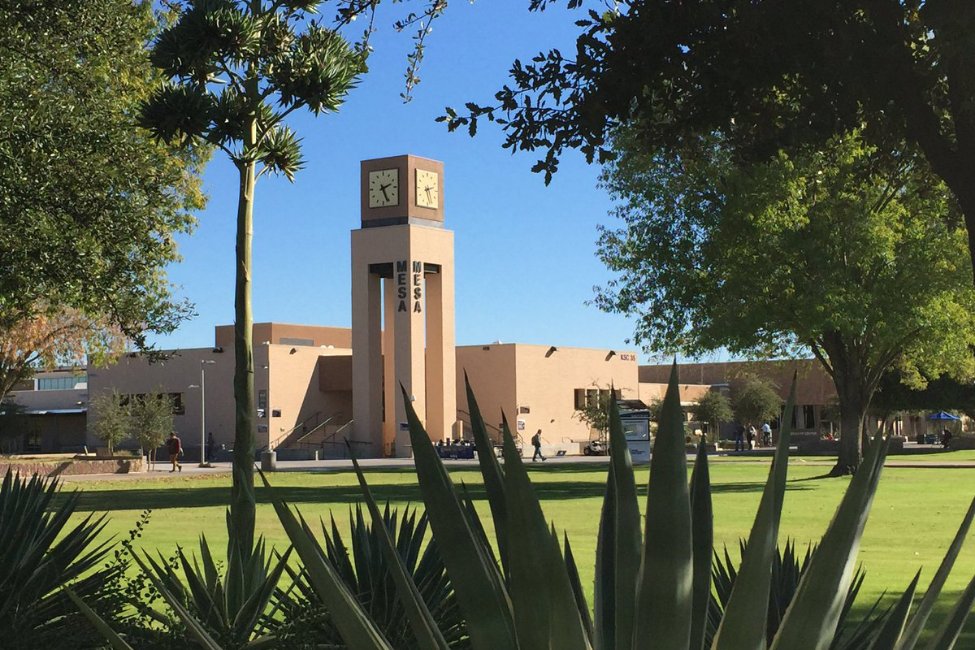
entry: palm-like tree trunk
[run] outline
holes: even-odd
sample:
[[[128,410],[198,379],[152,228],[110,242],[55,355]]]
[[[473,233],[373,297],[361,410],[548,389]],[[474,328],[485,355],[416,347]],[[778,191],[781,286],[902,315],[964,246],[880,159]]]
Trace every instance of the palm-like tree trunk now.
[[[252,119],[245,141],[243,155],[237,163],[240,179],[237,221],[236,250],[235,328],[234,333],[235,368],[233,384],[235,401],[235,439],[233,461],[233,478],[231,498],[231,518],[239,547],[252,550],[255,524],[254,461],[255,450],[254,429],[255,396],[252,329],[251,278],[254,191],[256,180],[256,163],[251,156],[256,140],[256,119]]]

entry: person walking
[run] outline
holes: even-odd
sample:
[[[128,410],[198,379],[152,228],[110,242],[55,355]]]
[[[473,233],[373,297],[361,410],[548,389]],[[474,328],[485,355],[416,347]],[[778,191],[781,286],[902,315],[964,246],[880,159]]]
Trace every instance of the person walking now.
[[[772,445],[772,433],[771,428],[768,422],[764,422],[761,429],[762,433],[762,442],[763,446],[768,447]]]
[[[179,462],[179,458],[182,454],[181,440],[177,435],[175,431],[173,431],[167,441],[167,448],[172,466],[170,473],[177,471],[181,472],[182,466]]]
[[[757,431],[753,424],[749,424],[747,431],[747,449],[750,450],[754,449],[754,445]]]
[[[738,424],[735,430],[734,438],[735,444],[735,451],[743,451],[745,432],[745,428],[743,424]]]
[[[534,448],[534,452],[532,462],[535,462],[537,458],[541,458],[543,462],[547,459],[541,454],[541,436],[542,430],[538,429],[536,433],[531,437],[531,443]]]

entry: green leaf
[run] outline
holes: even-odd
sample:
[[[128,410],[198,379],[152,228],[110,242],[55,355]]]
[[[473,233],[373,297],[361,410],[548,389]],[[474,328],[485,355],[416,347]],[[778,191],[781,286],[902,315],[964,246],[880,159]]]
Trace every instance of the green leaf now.
[[[438,648],[446,650],[448,646],[428,608],[406,568],[395,546],[385,523],[352,449],[351,444],[347,443],[354,468],[373,522],[373,526],[381,545],[381,549],[386,558],[387,565],[394,581],[399,599],[406,610],[409,621],[417,641],[422,648]]]
[[[838,619],[843,609],[847,590],[852,580],[857,552],[886,456],[887,442],[878,435],[871,444],[849,486],[826,533],[812,557],[791,604],[784,617],[771,647],[772,650],[825,650],[829,648],[835,634]]]
[[[139,565],[143,572],[180,620],[186,626],[187,630],[199,643],[206,650],[222,650],[221,646],[209,635],[202,623],[195,618],[183,605],[180,599],[173,594],[163,583],[159,576],[164,569],[147,556],[144,560],[134,553],[131,558]]]
[[[677,367],[674,363],[662,408],[651,459],[649,491],[647,501],[643,555],[638,582],[634,647],[652,647],[664,650],[686,650],[690,641],[693,598],[693,571],[691,517],[687,477],[683,416],[680,404]]]
[[[616,648],[616,628],[615,624],[616,600],[616,564],[615,560],[616,550],[615,482],[613,467],[610,463],[606,490],[602,506],[597,540],[594,591],[594,616],[595,620],[594,643],[599,650],[612,650]]]
[[[504,476],[493,447],[489,437],[466,371],[465,372],[465,385],[472,428],[479,465],[493,520],[499,553],[503,569],[507,572],[506,536],[505,531],[507,523],[504,489]]]
[[[509,588],[519,643],[525,648],[556,648],[560,650],[585,649],[590,648],[556,536],[547,523],[504,416],[502,427],[505,467],[505,491],[508,516]]]
[[[333,620],[343,639],[350,646],[364,650],[374,649],[391,650],[390,645],[332,567],[324,558],[320,548],[303,520],[299,522],[294,513],[272,489],[264,474],[260,472],[262,481],[269,490],[271,501],[281,522],[304,566],[309,582],[332,615]]]
[[[871,646],[871,650],[887,650],[897,647],[897,643],[903,632],[916,590],[920,575],[920,569],[915,575],[907,590],[901,595],[896,604],[888,613],[883,626]]]
[[[703,438],[700,444],[691,479],[690,495],[692,512],[692,530],[694,567],[693,600],[690,648],[694,650],[703,648],[707,629],[709,603],[711,598],[711,561],[713,553],[713,512],[707,456],[707,443]]]
[[[81,612],[115,650],[132,650],[132,647],[123,639],[93,610],[68,586],[64,586],[63,591],[75,604]]]
[[[597,587],[597,594],[605,601],[597,604],[597,639],[600,647],[611,648],[618,643],[629,644],[634,632],[636,582],[640,569],[641,547],[641,522],[636,488],[631,459],[623,431],[615,391],[611,391],[609,408],[610,471],[605,499],[613,503],[604,506],[603,513],[609,518],[600,524],[600,537],[598,547],[601,551],[597,581],[608,579],[607,588]]]
[[[780,435],[774,458],[731,595],[713,643],[714,650],[763,650],[766,646],[768,608],[760,608],[759,613],[755,613],[755,603],[768,603],[771,586],[772,564],[775,559],[779,525],[786,484],[792,415],[794,408],[797,378],[794,374],[789,396],[781,420]]]
[[[466,616],[472,644],[475,648],[518,648],[519,644],[509,600],[499,571],[490,554],[473,531],[450,478],[409,400],[408,395],[403,391],[409,430],[417,475],[430,523],[459,604]]]
[[[959,553],[963,545],[975,515],[975,499],[973,499],[965,516],[937,571],[923,597],[917,610],[911,618],[900,640],[897,645],[895,650],[909,650],[915,647],[922,631]]]
[[[955,643],[975,602],[975,578],[974,576],[957,602],[950,615],[944,622],[928,646],[928,650],[951,650]]]
[[[594,633],[593,624],[590,613],[589,608],[581,582],[578,570],[567,534],[563,534],[563,542],[565,553],[565,562],[570,582],[586,635],[590,643],[593,643]]]

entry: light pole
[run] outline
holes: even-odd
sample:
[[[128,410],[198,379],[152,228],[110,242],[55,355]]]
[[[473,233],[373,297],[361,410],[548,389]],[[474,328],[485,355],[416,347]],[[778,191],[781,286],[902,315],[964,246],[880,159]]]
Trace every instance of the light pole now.
[[[207,467],[208,465],[205,453],[206,441],[205,414],[205,371],[206,365],[216,364],[214,360],[201,359],[201,380],[200,384],[201,396],[201,450],[200,467]]]

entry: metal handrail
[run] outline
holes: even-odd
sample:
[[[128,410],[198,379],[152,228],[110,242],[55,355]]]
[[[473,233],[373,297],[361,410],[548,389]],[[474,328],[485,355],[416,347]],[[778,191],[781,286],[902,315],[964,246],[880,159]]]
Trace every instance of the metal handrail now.
[[[314,433],[320,429],[328,425],[331,421],[335,419],[336,415],[334,415],[327,418],[312,429],[297,439],[294,444],[301,444],[306,438]]]
[[[323,449],[326,444],[337,444],[334,439],[343,431],[349,427],[354,423],[354,419],[350,419],[350,420],[341,426],[332,433],[323,439],[320,445]],[[357,441],[349,441],[352,442],[359,442]]]
[[[282,435],[279,439],[285,441],[290,436],[298,429],[304,426],[308,421],[321,415],[321,411],[316,411],[315,413],[309,416],[300,422],[293,427]]]

